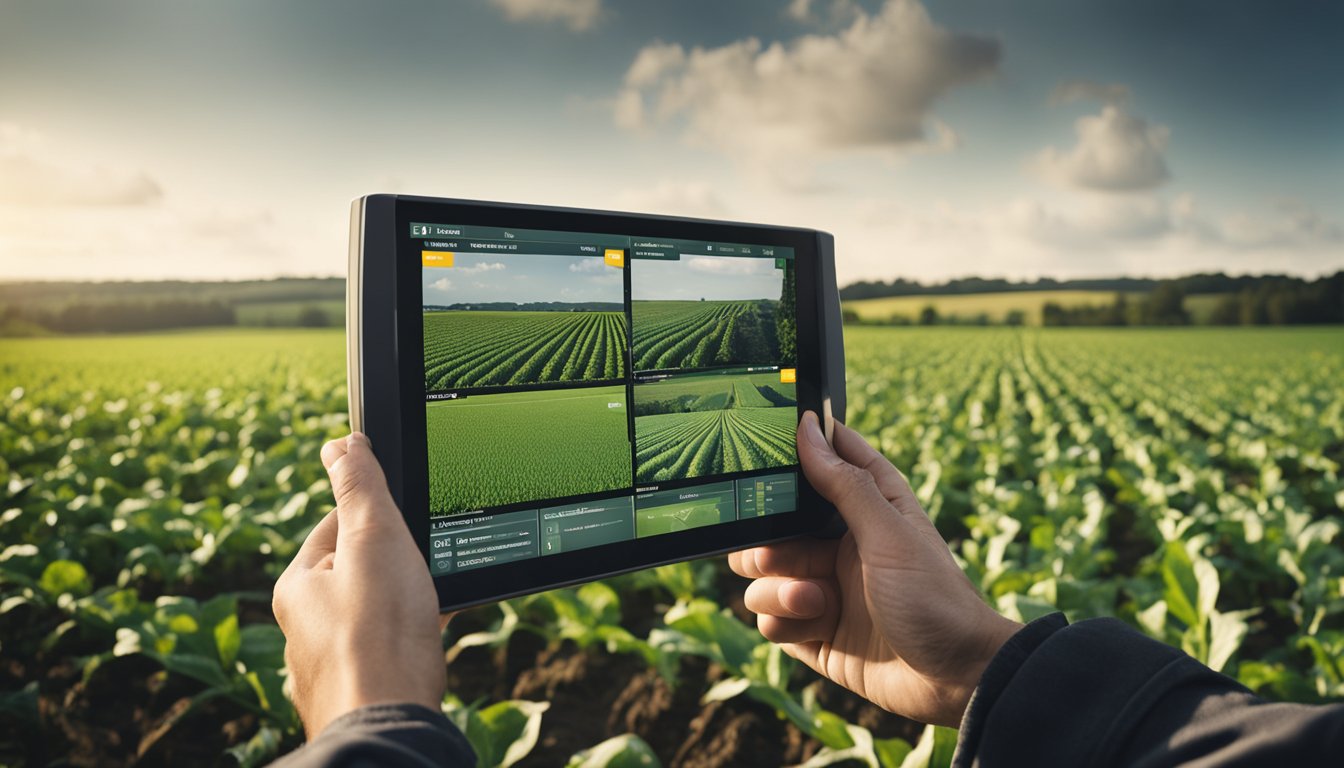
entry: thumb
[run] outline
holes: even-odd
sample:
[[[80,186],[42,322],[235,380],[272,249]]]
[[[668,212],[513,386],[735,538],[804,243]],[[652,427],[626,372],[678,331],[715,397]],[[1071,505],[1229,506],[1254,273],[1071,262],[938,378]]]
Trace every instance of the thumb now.
[[[338,542],[361,529],[372,527],[380,528],[390,524],[402,525],[397,508],[391,497],[382,468],[372,451],[371,444],[366,435],[356,432],[346,438],[329,441],[322,449],[321,458],[328,472],[339,517]]]
[[[825,498],[833,503],[853,533],[856,541],[865,549],[873,546],[882,547],[909,524],[892,506],[879,487],[873,475],[865,469],[850,463],[836,453],[826,441],[815,413],[810,411],[805,413],[798,427],[797,442],[800,464],[810,484]]]

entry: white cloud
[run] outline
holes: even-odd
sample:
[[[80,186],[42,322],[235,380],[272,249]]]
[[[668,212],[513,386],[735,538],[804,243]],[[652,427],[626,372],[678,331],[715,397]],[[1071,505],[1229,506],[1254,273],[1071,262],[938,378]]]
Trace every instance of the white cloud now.
[[[480,262],[469,266],[461,267],[455,269],[456,272],[464,274],[475,274],[485,272],[506,270],[505,264],[498,262]]]
[[[9,124],[0,124],[0,205],[29,206],[142,206],[159,202],[164,194],[161,185],[145,172],[97,166],[84,166],[64,160],[57,148],[50,146],[44,136]]]
[[[602,13],[602,0],[490,0],[493,4],[502,9],[507,17],[512,21],[562,22],[576,32],[590,29],[596,22]]]
[[[1036,157],[1036,166],[1044,176],[1063,185],[1107,192],[1129,192],[1155,188],[1170,178],[1165,157],[1169,133],[1166,127],[1150,123],[1119,105],[1107,104],[1099,115],[1082,116],[1076,123],[1077,143],[1072,149],[1060,150],[1050,146]]]
[[[753,37],[716,48],[684,48],[677,44],[655,43],[640,51],[627,72],[624,89],[616,98],[616,120],[622,127],[640,129],[663,125],[677,126],[687,141],[733,154],[805,164],[825,153],[856,150],[902,151],[952,145],[951,131],[931,116],[934,103],[951,89],[993,75],[1002,53],[997,40],[952,32],[934,24],[922,6],[913,0],[889,0],[874,16],[860,11],[850,26],[834,34],[807,34],[787,43],[763,44]]]
[[[858,279],[914,278],[927,281],[967,275],[1014,277],[1178,276],[1203,271],[1223,271],[1234,274],[1280,271],[1313,276],[1344,269],[1344,226],[1300,205],[1284,205],[1254,214],[1239,213],[1216,215],[1203,211],[1192,196],[1092,196],[1053,203],[1026,198],[977,210],[945,203],[918,207],[889,200],[871,200],[855,206],[850,215],[819,223],[836,234],[838,278],[843,285]]]
[[[594,258],[583,258],[570,263],[568,267],[569,271],[575,273],[591,273],[600,272],[606,268],[604,260],[593,257]]]
[[[430,287],[440,291],[448,291],[453,287],[453,283],[448,278],[444,277],[431,283]]]

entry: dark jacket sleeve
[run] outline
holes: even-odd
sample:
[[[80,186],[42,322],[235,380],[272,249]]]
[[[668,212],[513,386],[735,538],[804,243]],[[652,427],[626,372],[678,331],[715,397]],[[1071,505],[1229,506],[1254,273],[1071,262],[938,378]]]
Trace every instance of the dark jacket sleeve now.
[[[953,768],[995,768],[999,766],[1131,766],[1150,768],[1169,766],[1344,766],[1344,704],[1321,706],[1270,703],[1256,697],[1234,680],[1214,672],[1177,649],[1148,638],[1115,619],[1092,619],[1069,626],[1061,613],[1033,621],[1004,645],[984,673],[963,719]]]
[[[414,704],[366,706],[333,720],[318,738],[272,764],[272,768],[431,768],[475,768],[475,754],[462,734],[442,713]]]

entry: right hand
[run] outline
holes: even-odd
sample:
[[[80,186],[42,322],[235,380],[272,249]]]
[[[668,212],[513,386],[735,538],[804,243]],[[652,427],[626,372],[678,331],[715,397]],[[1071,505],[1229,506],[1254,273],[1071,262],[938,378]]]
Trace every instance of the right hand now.
[[[753,581],[746,590],[745,606],[757,614],[760,633],[822,675],[891,712],[923,722],[957,727],[986,666],[1002,644],[1023,626],[1001,616],[981,599],[916,499],[905,477],[855,431],[836,422],[833,449],[826,443],[815,414],[807,412],[796,434],[800,464],[811,485],[837,508],[850,529],[838,540],[798,539],[730,554],[730,568]]]

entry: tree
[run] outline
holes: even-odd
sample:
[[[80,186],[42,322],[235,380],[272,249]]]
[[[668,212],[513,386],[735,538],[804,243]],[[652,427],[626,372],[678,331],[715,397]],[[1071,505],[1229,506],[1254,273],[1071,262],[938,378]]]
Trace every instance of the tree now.
[[[1219,299],[1210,317],[1209,321],[1211,325],[1230,326],[1237,325],[1240,320],[1240,296],[1234,293],[1225,295]]]
[[[921,311],[919,317],[919,324],[927,326],[938,324],[940,317],[936,308],[932,305],[927,305]]]
[[[1163,281],[1153,290],[1144,306],[1144,322],[1153,325],[1189,325],[1189,316],[1184,307],[1184,291],[1176,281]]]
[[[774,314],[775,330],[781,363],[791,365],[796,362],[797,345],[796,340],[796,302],[795,273],[792,259],[788,259],[785,264],[781,296]]]
[[[300,311],[297,317],[297,324],[301,327],[325,327],[329,324],[326,313],[319,307],[315,305],[306,305]]]

